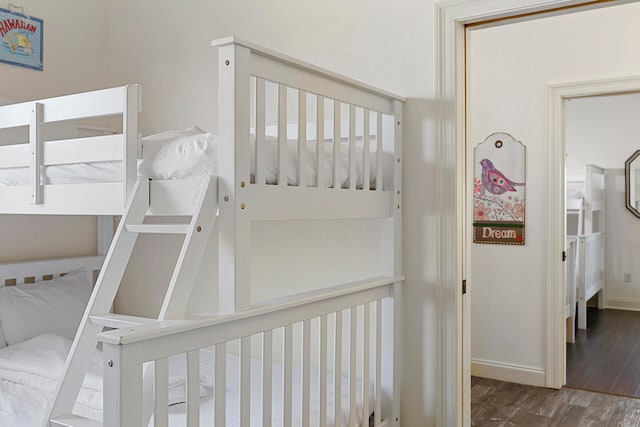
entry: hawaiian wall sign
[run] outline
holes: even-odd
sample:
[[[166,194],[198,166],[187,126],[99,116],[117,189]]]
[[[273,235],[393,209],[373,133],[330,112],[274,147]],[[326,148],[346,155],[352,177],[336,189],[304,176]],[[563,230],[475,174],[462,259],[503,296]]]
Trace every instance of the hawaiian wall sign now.
[[[473,239],[475,243],[513,245],[525,245],[525,177],[526,147],[507,133],[496,133],[489,136],[474,149],[474,183],[473,198],[474,204]]]
[[[43,20],[20,13],[14,10],[9,10],[0,8],[0,62],[41,71],[43,70]]]

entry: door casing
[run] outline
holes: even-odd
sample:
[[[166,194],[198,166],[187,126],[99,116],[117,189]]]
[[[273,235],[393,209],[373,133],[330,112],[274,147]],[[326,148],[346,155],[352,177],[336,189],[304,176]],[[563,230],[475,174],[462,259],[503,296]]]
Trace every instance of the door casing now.
[[[469,316],[462,307],[468,305],[473,287],[473,282],[466,269],[470,243],[466,237],[468,210],[465,197],[465,92],[464,33],[465,25],[505,19],[530,19],[543,12],[568,13],[578,10],[631,2],[627,1],[606,2],[583,0],[522,0],[516,3],[511,0],[435,0],[436,61],[436,98],[440,107],[440,116],[436,129],[437,160],[441,166],[438,180],[439,226],[438,290],[440,311],[438,315],[440,344],[438,358],[439,377],[436,410],[436,425],[449,426],[470,426],[470,382],[468,378],[470,371],[470,351]],[[546,378],[548,387],[561,387],[564,380],[564,350],[557,349],[565,344],[558,339],[558,330],[564,327],[564,322],[557,319],[562,315],[554,307],[563,302],[564,286],[551,286],[559,277],[564,284],[562,262],[556,262],[550,249],[547,272],[547,303],[554,313],[547,323],[547,367]],[[556,186],[550,197],[548,233],[557,232],[557,216],[551,212],[564,212],[564,191]],[[554,154],[559,148],[554,145],[550,184],[564,179],[564,160],[558,162]],[[556,235],[548,241],[551,249],[564,248],[564,234]],[[463,278],[467,280],[468,294],[463,298],[461,287]],[[551,145],[551,129],[557,129],[555,124],[549,128]],[[553,137],[556,142],[558,135],[554,133]]]

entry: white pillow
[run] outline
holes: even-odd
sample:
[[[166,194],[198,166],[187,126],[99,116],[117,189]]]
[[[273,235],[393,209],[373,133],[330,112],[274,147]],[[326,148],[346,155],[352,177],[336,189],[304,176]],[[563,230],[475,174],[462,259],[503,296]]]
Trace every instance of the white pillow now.
[[[199,128],[195,127],[184,131],[170,131],[143,138],[142,149],[142,158],[138,169],[140,178],[148,178],[164,180],[171,179],[182,179],[207,175],[215,175],[217,170],[217,164],[214,140],[211,134],[202,132]]]
[[[54,333],[73,340],[91,293],[91,288],[85,271],[77,271],[55,279],[51,280],[15,286],[7,286],[0,289],[0,325],[8,346],[47,332]]]
[[[147,136],[142,138],[142,158],[156,155],[159,150],[161,149],[164,144],[172,142],[181,137],[190,136],[206,133],[203,130],[196,126],[183,130],[170,130]]]

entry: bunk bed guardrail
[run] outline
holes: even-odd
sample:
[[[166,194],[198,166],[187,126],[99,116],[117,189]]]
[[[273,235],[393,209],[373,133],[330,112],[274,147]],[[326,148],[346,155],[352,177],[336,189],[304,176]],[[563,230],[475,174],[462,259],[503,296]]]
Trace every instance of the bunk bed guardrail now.
[[[399,425],[398,413],[393,403],[399,401],[398,364],[396,350],[401,346],[400,337],[392,326],[399,318],[401,277],[370,280],[271,302],[249,310],[225,316],[187,320],[161,321],[130,328],[104,332],[98,336],[103,343],[105,363],[104,388],[105,393],[104,426],[144,426],[143,363],[154,361],[155,404],[152,410],[156,425],[167,425],[167,357],[186,352],[187,368],[187,426],[196,425],[201,413],[199,387],[200,348],[215,346],[215,378],[213,412],[209,414],[215,426],[226,426],[231,418],[243,425],[271,425],[274,400],[281,399],[284,425],[364,425],[385,425]],[[240,372],[239,405],[229,414],[226,400],[239,398],[228,396],[226,355],[233,350],[232,340],[239,341]],[[283,397],[272,394],[272,365],[278,359],[283,365]],[[293,362],[295,353],[301,355],[301,384],[293,385]],[[252,350],[260,353],[260,373],[251,370]],[[262,412],[257,414],[250,411],[253,399],[259,399]],[[294,410],[292,392],[294,388],[302,393]],[[280,346],[274,344],[278,328],[282,331],[283,339]],[[332,391],[327,389],[327,376],[334,378]],[[251,375],[260,375],[257,389]],[[302,333],[294,340],[296,326]],[[311,394],[319,397],[311,403]],[[357,403],[357,395],[365,396]],[[311,420],[313,412],[319,419]],[[319,390],[312,390],[312,382]]]
[[[63,213],[116,213],[124,207],[137,176],[138,138],[138,113],[142,107],[142,94],[139,85],[124,86],[9,105],[0,106],[0,129],[28,127],[28,141],[20,142],[10,141],[5,145],[0,145],[0,168],[29,168],[30,185],[28,192],[21,186],[3,188],[1,207],[3,212],[52,214],[56,211]],[[93,182],[88,189],[85,185],[68,186],[44,185],[42,177],[43,167],[85,163],[123,161],[122,183],[99,183],[103,186],[99,190]],[[122,121],[122,133],[114,134],[45,141],[44,126],[51,123],[75,120],[104,118],[108,116],[120,116]]]

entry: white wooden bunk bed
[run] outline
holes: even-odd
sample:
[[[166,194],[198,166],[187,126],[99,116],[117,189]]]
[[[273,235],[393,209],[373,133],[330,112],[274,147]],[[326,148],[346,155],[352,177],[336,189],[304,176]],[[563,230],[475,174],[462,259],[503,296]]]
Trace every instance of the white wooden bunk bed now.
[[[141,107],[141,89],[135,85],[0,107],[0,129],[27,125],[30,139],[25,143],[0,146],[0,169],[23,167],[29,172],[27,185],[0,186],[0,213],[99,215],[99,246],[106,249],[110,236],[109,215],[123,215],[107,252],[82,267],[93,271],[96,262],[105,260],[62,369],[61,380],[51,394],[48,412],[42,414],[44,425],[77,426],[113,426],[168,425],[256,425],[399,425],[401,236],[401,148],[402,98],[234,38],[215,41],[219,57],[218,81],[219,137],[216,144],[217,175],[173,180],[138,178],[136,164],[138,155],[137,114]],[[310,292],[298,293],[272,301],[250,301],[250,249],[251,224],[256,221],[331,220],[336,219],[383,219],[383,231],[389,243],[376,254],[387,265],[385,274]],[[185,235],[158,319],[118,315],[110,310],[137,238],[141,233]],[[218,277],[210,280],[217,289],[216,314],[186,314],[186,305],[213,228],[217,225]],[[111,116],[122,119],[121,134],[44,142],[42,128],[51,122]],[[118,177],[54,184],[55,166],[115,162]],[[0,277],[20,283],[22,278],[73,270],[68,260],[0,265]],[[103,386],[97,416],[75,413],[96,357],[100,358]],[[316,117],[307,117],[306,108],[298,108],[295,142],[287,141],[287,91],[294,90],[300,106],[315,103]],[[173,357],[184,359],[183,404],[170,407]],[[277,133],[274,141],[269,135],[265,102],[270,84],[277,88]],[[187,223],[145,223],[145,217],[189,216]],[[275,182],[269,182],[269,153],[275,157]],[[327,102],[333,108],[330,132],[325,132]],[[210,377],[208,397],[201,400],[203,377]],[[103,351],[95,355],[97,341],[102,343]],[[204,375],[204,367],[211,365],[213,374]]]
[[[605,169],[594,165],[585,165],[585,178],[579,177],[567,179],[567,235],[576,237],[577,241],[576,261],[576,284],[578,312],[578,329],[587,329],[587,303],[593,296],[598,295],[598,308],[604,308],[604,268],[605,246]]]

